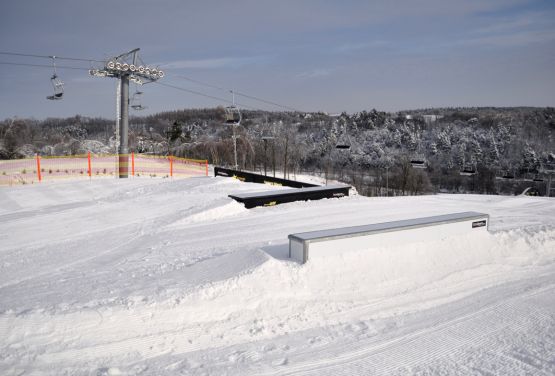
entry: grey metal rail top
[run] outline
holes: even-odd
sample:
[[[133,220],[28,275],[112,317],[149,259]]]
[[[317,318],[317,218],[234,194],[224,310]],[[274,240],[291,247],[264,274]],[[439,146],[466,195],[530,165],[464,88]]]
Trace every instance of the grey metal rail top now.
[[[355,235],[360,236],[375,233],[388,232],[414,228],[433,226],[441,224],[460,222],[475,219],[482,219],[487,218],[489,223],[489,215],[484,213],[474,212],[463,212],[456,213],[404,220],[349,227],[321,230],[292,234],[288,236],[291,239],[303,242],[307,241],[310,242],[346,238]]]
[[[308,193],[309,192],[314,192],[330,190],[340,188],[346,188],[351,186],[346,185],[335,184],[331,185],[314,187],[298,188],[283,189],[271,190],[267,191],[236,194],[228,195],[231,197],[239,199],[259,198],[266,197],[277,196],[289,194],[297,194],[300,192]]]

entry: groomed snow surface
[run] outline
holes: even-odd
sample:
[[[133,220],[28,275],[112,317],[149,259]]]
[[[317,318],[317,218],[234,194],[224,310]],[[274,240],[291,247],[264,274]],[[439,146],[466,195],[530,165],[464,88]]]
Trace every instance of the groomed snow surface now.
[[[202,177],[181,180],[147,179],[72,181],[0,189],[0,375],[397,375],[416,374],[555,375],[555,199],[545,198],[466,195],[372,198],[358,196],[248,209],[228,198],[227,194],[272,189],[268,186],[240,182],[229,178]],[[431,240],[397,248],[387,247],[357,252],[340,252],[335,256],[300,265],[287,259],[289,233],[429,216],[464,211],[490,213],[490,235]]]

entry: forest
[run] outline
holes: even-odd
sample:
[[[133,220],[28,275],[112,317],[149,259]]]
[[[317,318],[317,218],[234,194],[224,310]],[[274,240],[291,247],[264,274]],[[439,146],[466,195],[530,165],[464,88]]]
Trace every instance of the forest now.
[[[129,118],[129,152],[206,159],[214,165],[231,167],[235,165],[233,133],[236,137],[238,168],[295,179],[297,174],[312,174],[354,185],[360,194],[371,196],[421,194],[439,192],[456,193],[517,194],[530,187],[545,196],[550,176],[555,168],[555,110],[551,108],[514,107],[510,108],[444,108],[424,109],[391,113],[374,110],[339,114],[288,112],[242,111],[242,122],[236,126],[224,124],[225,107],[202,109],[186,109]],[[116,153],[117,142],[114,119],[92,118],[77,115],[69,118],[25,119],[6,119],[0,122],[0,159],[13,159],[41,155],[77,155],[89,152],[99,154]]]

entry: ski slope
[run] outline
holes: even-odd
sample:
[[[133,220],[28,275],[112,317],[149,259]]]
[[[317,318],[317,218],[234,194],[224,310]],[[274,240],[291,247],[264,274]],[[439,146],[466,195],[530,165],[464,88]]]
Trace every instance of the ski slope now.
[[[0,188],[0,375],[180,375],[356,375],[455,374],[555,375],[555,200],[551,198],[462,195],[374,198],[359,196],[289,204],[249,210],[228,198],[228,194],[272,189],[268,186],[240,182],[229,178],[201,177],[181,180],[147,179],[74,181]],[[466,211],[490,213],[490,235],[467,237],[346,253],[300,265],[287,259],[289,233],[397,220]]]

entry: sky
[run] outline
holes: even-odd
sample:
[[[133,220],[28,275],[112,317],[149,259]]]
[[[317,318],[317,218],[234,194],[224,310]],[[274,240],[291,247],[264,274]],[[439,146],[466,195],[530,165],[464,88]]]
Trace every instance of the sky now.
[[[353,112],[373,109],[392,111],[437,107],[499,106],[555,106],[555,2],[551,0],[377,0],[370,1],[292,0],[240,0],[230,1],[148,0],[88,1],[64,0],[5,0],[0,15],[0,52],[66,57],[104,61],[135,48],[140,48],[140,57],[146,64],[160,67],[167,75],[158,82],[137,88],[131,84],[130,94],[141,90],[140,103],[148,109],[133,114],[142,115],[171,110],[228,105],[231,90],[300,111]],[[88,68],[101,67],[103,63],[56,59],[58,77],[64,82],[64,100],[50,101],[45,98],[53,92],[50,80],[53,71],[51,59],[0,54],[0,120],[12,117],[43,119],[49,117],[84,116],[114,118],[116,113],[116,79],[88,76]],[[238,106],[278,111],[285,108],[237,95]],[[43,67],[13,65],[5,63],[47,65]],[[159,85],[163,83],[186,90]]]

